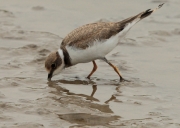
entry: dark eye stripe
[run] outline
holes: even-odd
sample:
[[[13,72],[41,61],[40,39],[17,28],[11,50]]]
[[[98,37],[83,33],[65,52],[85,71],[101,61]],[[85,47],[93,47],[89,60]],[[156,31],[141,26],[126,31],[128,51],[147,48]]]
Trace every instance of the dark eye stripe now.
[[[54,62],[51,66],[51,68],[55,69],[56,68],[56,64]]]

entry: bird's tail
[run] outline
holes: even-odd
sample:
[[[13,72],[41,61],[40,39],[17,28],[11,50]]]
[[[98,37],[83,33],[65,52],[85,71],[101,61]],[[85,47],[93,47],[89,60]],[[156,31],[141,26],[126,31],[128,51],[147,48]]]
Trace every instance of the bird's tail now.
[[[164,5],[164,4],[165,3],[161,4],[156,8],[152,10],[153,9],[149,9],[144,12],[143,12],[138,15],[140,18],[141,19],[142,19],[150,15],[154,12],[160,8]]]
[[[142,19],[146,18],[147,17],[160,8],[165,4],[163,3],[164,4],[160,4],[157,8],[153,9],[149,9],[134,16],[128,18],[122,21],[118,22],[117,22],[119,30],[121,31],[119,32],[123,32],[127,33],[129,31],[132,26],[133,26]],[[125,35],[124,33],[123,35]]]

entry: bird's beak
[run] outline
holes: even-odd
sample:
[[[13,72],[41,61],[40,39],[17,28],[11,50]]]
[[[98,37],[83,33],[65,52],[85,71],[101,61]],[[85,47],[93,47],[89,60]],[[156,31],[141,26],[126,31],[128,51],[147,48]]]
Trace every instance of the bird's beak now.
[[[48,76],[47,80],[50,81],[51,81],[52,75],[52,73],[49,73]]]

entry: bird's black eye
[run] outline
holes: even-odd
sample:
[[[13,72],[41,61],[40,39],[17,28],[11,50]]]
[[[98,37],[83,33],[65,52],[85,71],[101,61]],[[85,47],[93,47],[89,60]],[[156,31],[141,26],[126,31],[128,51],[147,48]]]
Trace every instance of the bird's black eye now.
[[[51,66],[51,68],[55,69],[56,68],[56,64],[54,62]]]

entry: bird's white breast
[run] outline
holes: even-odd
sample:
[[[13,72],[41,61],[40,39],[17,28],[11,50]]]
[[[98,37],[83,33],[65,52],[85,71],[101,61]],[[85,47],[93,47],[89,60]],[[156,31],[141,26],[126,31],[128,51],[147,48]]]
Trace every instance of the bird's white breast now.
[[[71,63],[74,65],[78,63],[84,63],[92,61],[96,59],[100,59],[102,58],[115,48],[118,43],[118,35],[117,35],[115,36],[114,36],[109,39],[101,41],[97,41],[99,40],[93,42],[85,49],[80,49],[73,47],[67,46],[66,48],[69,54],[71,59]]]

